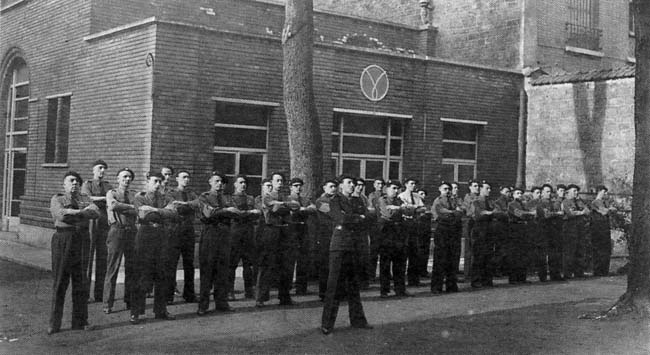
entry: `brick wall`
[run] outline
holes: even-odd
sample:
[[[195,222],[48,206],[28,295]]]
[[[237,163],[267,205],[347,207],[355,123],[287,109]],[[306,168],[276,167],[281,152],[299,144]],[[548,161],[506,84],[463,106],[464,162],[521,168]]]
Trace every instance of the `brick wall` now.
[[[528,112],[527,159],[526,181],[531,185],[538,185],[550,180],[553,184],[562,183],[576,183],[583,187],[592,188],[599,184],[605,184],[613,193],[628,192],[633,174],[634,136],[633,110],[634,104],[634,78],[593,82],[532,86],[528,91]]]

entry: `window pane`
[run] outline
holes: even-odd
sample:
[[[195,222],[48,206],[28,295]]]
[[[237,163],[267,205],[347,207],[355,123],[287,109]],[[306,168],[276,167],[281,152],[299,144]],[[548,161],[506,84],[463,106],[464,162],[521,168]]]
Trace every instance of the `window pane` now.
[[[402,144],[402,140],[398,140],[392,139],[390,142],[390,155],[393,156],[401,156],[402,150],[401,152]]]
[[[260,177],[247,177],[247,188],[246,190],[247,194],[254,196],[259,196],[261,193],[261,186],[260,186],[262,178]]]
[[[458,173],[459,181],[463,181],[465,182],[475,178],[474,172],[475,170],[474,165],[459,165],[458,168]]]
[[[448,182],[452,182],[456,180],[455,175],[454,167],[456,167],[452,164],[442,164],[441,169],[441,174],[440,172],[441,178],[442,180]]]
[[[58,99],[48,99],[48,112],[46,128],[46,155],[45,160],[47,163],[51,163],[55,161],[56,139],[56,125],[57,121]]]
[[[70,106],[71,96],[59,98],[59,105],[57,113],[55,155],[55,162],[60,163],[67,162],[68,150]]]
[[[335,177],[339,174],[338,173],[337,159],[331,159],[330,174],[331,177]]]
[[[358,133],[378,135],[387,135],[387,119],[379,117],[373,117],[345,116],[344,121],[344,133]]]
[[[25,169],[26,167],[26,160],[27,154],[25,153],[18,152],[14,152],[14,169]]]
[[[354,176],[352,177],[358,177],[360,174],[360,160],[343,160],[343,169],[342,174]]]
[[[266,149],[266,130],[259,130],[221,127],[215,127],[215,145],[223,147],[232,147],[251,148]]]
[[[389,179],[399,179],[400,177],[399,172],[400,162],[391,161],[389,165]]]
[[[377,138],[353,137],[344,137],[343,146],[343,153],[365,154],[382,155],[386,155],[385,139]]]
[[[11,204],[11,216],[16,217],[18,217],[20,212],[20,201],[12,201]]]
[[[471,144],[449,143],[443,143],[443,158],[456,159],[460,159],[475,160],[475,150],[476,146]]]
[[[15,113],[14,117],[18,118],[21,117],[27,117],[28,115],[28,100],[22,99],[24,100],[16,100],[15,103]]]
[[[384,177],[384,167],[383,169],[384,163],[381,161],[366,161],[366,163],[365,178],[374,180],[375,179]]]
[[[443,123],[443,139],[456,140],[471,141],[476,142],[476,129],[475,125],[465,124],[447,123]]]
[[[27,131],[29,127],[28,126],[29,121],[27,119],[23,119],[21,120],[15,120],[14,123],[14,131]]]
[[[341,116],[337,114],[335,114],[333,118],[333,122],[332,131],[335,132],[340,132]]]
[[[263,167],[263,155],[257,154],[258,155],[240,154],[240,169],[239,174],[252,175],[262,175]]]
[[[235,161],[236,155],[229,153],[215,153],[213,159],[213,170],[226,174],[235,174]]]
[[[403,125],[403,121],[398,119],[392,119],[391,122],[391,136],[397,137],[401,137],[403,133],[402,130]]]
[[[14,170],[13,173],[13,199],[15,200],[19,199],[24,195],[25,191],[24,186],[25,188],[25,177],[26,171],[24,170]]]
[[[332,152],[336,154],[340,153],[339,152],[339,148],[340,136],[337,135],[337,136],[332,135]]]
[[[26,134],[21,134],[17,135],[13,135],[13,148],[27,148],[28,142],[28,135]]]
[[[215,122],[217,123],[234,124],[260,126],[267,127],[267,108],[262,106],[244,105],[237,105],[218,103]]]
[[[29,95],[29,85],[21,85],[16,87],[16,98],[21,98],[28,97]]]

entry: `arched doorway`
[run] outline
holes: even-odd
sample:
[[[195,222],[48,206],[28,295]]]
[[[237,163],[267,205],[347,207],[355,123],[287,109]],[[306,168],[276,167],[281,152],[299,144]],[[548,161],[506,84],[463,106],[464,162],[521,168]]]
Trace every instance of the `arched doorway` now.
[[[2,200],[2,230],[13,230],[19,222],[21,197],[25,192],[25,186],[29,123],[28,118],[29,86],[29,72],[25,61],[17,57],[10,62],[5,74],[3,84],[3,97],[5,120],[3,189]]]

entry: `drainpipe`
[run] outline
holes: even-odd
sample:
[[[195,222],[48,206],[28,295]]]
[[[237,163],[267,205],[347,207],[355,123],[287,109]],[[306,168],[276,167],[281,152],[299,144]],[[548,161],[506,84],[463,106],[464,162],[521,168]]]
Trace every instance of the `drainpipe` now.
[[[515,185],[524,188],[526,187],[525,175],[526,173],[526,148],[527,140],[526,142],[527,128],[527,104],[526,83],[528,78],[524,76],[519,93],[519,106],[518,129],[518,144],[517,171],[516,181]]]

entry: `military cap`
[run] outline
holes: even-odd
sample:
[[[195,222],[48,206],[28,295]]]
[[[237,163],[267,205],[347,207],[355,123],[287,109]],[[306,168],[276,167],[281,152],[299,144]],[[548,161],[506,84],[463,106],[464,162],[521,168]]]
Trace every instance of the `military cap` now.
[[[126,171],[131,175],[131,180],[134,180],[135,176],[133,171],[130,169],[126,167],[124,168],[123,168],[118,171],[117,170],[116,176],[119,176],[121,172]]]
[[[356,179],[350,175],[349,175],[344,174],[337,177],[338,184],[341,184],[345,179],[349,179],[353,181],[354,183],[356,180]]]
[[[416,184],[419,184],[419,181],[416,179],[412,177],[408,177],[410,178],[405,179],[404,183],[406,184],[407,183],[411,181],[412,181]]]
[[[385,184],[385,180],[382,178],[376,178],[372,181],[374,182],[379,181],[383,184]]]
[[[158,178],[162,180],[164,180],[164,176],[159,172],[151,172],[151,171],[146,174],[147,179],[150,179],[152,177]]]
[[[552,193],[554,190],[553,186],[547,183],[546,183],[542,185],[542,189],[546,188],[547,187],[549,188]],[[558,188],[560,187],[558,184]]]
[[[525,189],[523,187],[519,186],[516,186],[510,190],[512,190],[512,192],[519,191],[523,192],[521,193],[525,192]]]
[[[266,183],[271,183],[271,179],[269,178],[265,178],[261,180],[261,183],[262,185]]]
[[[557,190],[562,189],[567,190],[567,186],[563,184],[558,184],[556,187]]]
[[[451,183],[450,183],[446,181],[441,181],[441,184],[440,182],[439,187],[443,187],[441,186],[445,185],[450,189],[452,188]]]
[[[98,165],[103,165],[106,170],[108,167],[107,163],[103,160],[101,159],[95,160],[92,166],[94,167]]]
[[[399,188],[403,187],[399,180],[394,179],[396,180],[391,179],[386,182],[386,186],[390,186],[393,185],[398,187]]]
[[[226,184],[228,183],[228,180],[225,174],[222,173],[217,171],[212,171],[210,178],[212,178],[214,176],[219,176],[222,180],[223,183]]]
[[[608,192],[608,188],[606,186],[602,185],[598,185],[597,187],[596,185],[596,192],[601,192],[599,191],[604,190],[606,192]]]
[[[295,177],[290,180],[290,185],[298,184],[303,185],[304,185],[304,181],[301,178]]]
[[[543,187],[537,186],[533,186],[530,191],[533,192],[536,190],[540,190],[541,192],[542,188]]]
[[[578,185],[574,184],[570,184],[567,186],[567,190],[569,190],[573,188],[577,189],[577,191],[580,191],[580,187]]]
[[[68,176],[72,176],[76,178],[79,184],[82,184],[83,182],[83,180],[79,174],[75,171],[71,171],[73,170],[66,172],[64,175],[63,180],[65,180]]]
[[[324,181],[323,182],[322,186],[324,186],[328,184],[329,183],[331,183],[335,185],[338,185],[339,183],[336,179],[332,178],[329,178]]]

